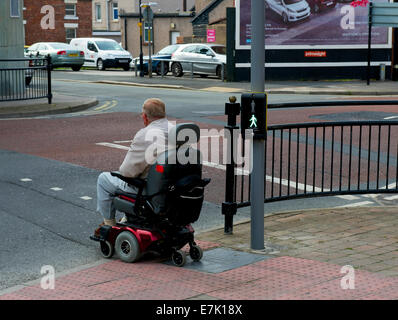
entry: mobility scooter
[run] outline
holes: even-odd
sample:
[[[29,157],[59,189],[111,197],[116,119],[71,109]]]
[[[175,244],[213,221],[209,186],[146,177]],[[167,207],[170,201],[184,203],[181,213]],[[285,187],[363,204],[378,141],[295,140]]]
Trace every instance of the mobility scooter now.
[[[194,231],[191,224],[199,218],[204,196],[204,188],[211,180],[202,178],[201,152],[191,147],[191,143],[198,143],[200,134],[199,127],[192,123],[185,123],[174,126],[169,133],[169,146],[168,150],[159,155],[155,163],[151,165],[146,179],[130,178],[124,177],[117,172],[110,172],[115,176],[138,189],[137,195],[118,190],[113,201],[115,209],[125,214],[128,222],[118,223],[114,226],[101,226],[99,237],[91,236],[92,240],[99,241],[102,255],[106,258],[111,258],[115,252],[123,262],[136,262],[144,253],[155,252],[165,257],[171,255],[172,262],[177,266],[183,266],[186,261],[186,253],[180,249],[189,243],[189,255],[193,261],[199,261],[202,257],[203,251],[194,241]],[[191,141],[193,136],[195,141]]]

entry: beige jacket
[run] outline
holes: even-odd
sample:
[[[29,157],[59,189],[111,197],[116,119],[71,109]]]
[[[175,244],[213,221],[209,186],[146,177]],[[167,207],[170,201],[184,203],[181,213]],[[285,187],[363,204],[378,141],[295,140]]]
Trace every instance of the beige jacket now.
[[[150,165],[154,163],[159,154],[167,149],[168,137],[168,131],[174,125],[165,118],[160,119],[152,122],[146,127],[138,131],[133,140],[121,166],[120,166],[119,171],[123,176],[130,177],[146,178],[147,177]]]

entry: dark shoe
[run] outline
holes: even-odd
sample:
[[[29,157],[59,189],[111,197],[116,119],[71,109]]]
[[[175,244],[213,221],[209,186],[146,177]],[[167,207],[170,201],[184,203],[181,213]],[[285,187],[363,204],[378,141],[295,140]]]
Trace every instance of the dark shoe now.
[[[100,224],[98,228],[94,231],[94,237],[99,238],[100,238],[100,231],[101,227],[105,225],[104,221],[103,223]]]

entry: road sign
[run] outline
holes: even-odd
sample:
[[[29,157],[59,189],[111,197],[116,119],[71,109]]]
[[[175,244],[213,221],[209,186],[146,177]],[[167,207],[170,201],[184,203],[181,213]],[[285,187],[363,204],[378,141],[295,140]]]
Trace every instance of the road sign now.
[[[208,43],[213,42],[217,41],[216,40],[216,33],[215,29],[207,29],[207,41]]]
[[[367,86],[370,82],[370,76],[371,54],[371,37],[372,27],[375,26],[393,27],[398,28],[398,3],[379,3],[369,2],[368,37],[368,53],[367,76]]]
[[[398,27],[398,3],[372,3],[371,8],[370,14],[371,18],[370,21],[373,26],[397,27]]]
[[[147,22],[151,23],[153,19],[153,12],[150,6],[146,6],[143,11],[143,17],[145,21],[146,22]]]

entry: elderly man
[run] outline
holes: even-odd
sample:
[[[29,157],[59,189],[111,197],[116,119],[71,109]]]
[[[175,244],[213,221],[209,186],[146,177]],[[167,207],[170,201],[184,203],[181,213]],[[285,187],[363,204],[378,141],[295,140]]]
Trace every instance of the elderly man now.
[[[151,98],[144,102],[141,115],[145,127],[137,132],[125,157],[123,162],[118,170],[122,175],[127,177],[144,179],[148,175],[149,167],[155,160],[157,156],[167,148],[167,144],[168,132],[172,125],[166,118],[165,105],[161,99]],[[137,189],[129,185],[116,177],[112,176],[109,172],[104,172],[99,175],[97,183],[97,211],[103,216],[104,222],[99,226],[106,225],[114,226],[116,224],[115,215],[115,209],[112,203],[116,190],[120,190],[132,193],[137,193]],[[95,235],[99,235],[99,228],[95,231]]]

